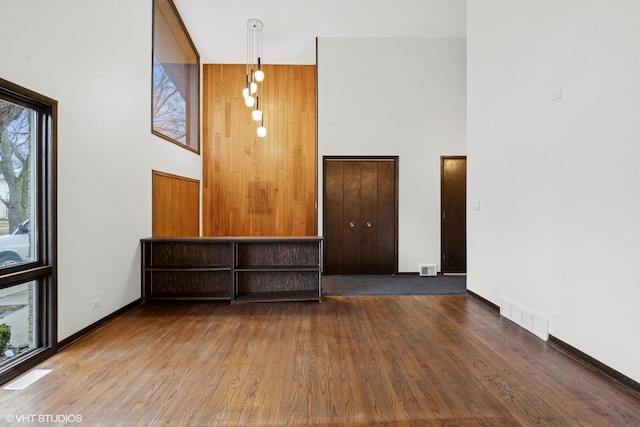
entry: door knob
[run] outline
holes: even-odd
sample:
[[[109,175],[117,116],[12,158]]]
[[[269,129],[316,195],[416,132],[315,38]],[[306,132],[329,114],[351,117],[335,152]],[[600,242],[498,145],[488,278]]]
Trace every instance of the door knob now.
[[[349,221],[349,225],[351,228],[355,227],[355,224],[352,220],[350,223]]]
[[[371,227],[372,225],[372,224],[369,220],[366,224],[367,227]]]

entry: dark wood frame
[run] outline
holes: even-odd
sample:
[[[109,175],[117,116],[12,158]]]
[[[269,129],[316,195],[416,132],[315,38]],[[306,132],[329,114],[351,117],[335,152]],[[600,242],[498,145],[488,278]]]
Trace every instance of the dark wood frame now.
[[[326,191],[326,183],[325,174],[327,161],[335,160],[350,161],[374,161],[378,160],[387,161],[391,160],[394,161],[395,167],[395,195],[394,218],[395,216],[394,233],[395,238],[394,245],[394,274],[398,274],[398,255],[399,251],[398,240],[399,204],[399,156],[388,155],[384,156],[378,156],[364,155],[360,156],[356,155],[325,155],[323,158],[323,162],[322,166],[323,170],[322,188],[323,200],[323,212],[322,216],[323,224],[323,234],[326,227],[325,221]],[[326,251],[326,244],[323,250]]]
[[[37,301],[36,313],[38,335],[36,339],[39,346],[4,366],[0,374],[0,383],[4,383],[32,368],[57,352],[57,213],[57,101],[8,81],[0,79],[0,94],[6,99],[37,111],[37,135],[36,142],[37,170],[35,174],[35,184],[37,193],[36,206],[36,217],[31,220],[37,224],[37,255],[33,261],[2,268],[0,272],[0,288],[6,288],[32,281],[36,282]]]
[[[200,154],[200,56],[187,30],[175,5],[172,0],[153,0],[152,8],[153,24],[152,34],[151,87],[151,127],[152,133],[162,138],[196,153]],[[156,2],[162,2],[167,4],[171,9],[174,15],[173,17],[179,24],[179,28],[172,28],[179,33],[183,40],[178,40],[175,38],[171,41],[176,45],[188,45],[191,49],[190,53],[196,57],[196,64],[179,64],[184,66],[195,65],[196,69],[196,74],[195,79],[197,87],[192,92],[189,97],[185,99],[187,106],[187,112],[185,113],[186,141],[187,142],[183,143],[163,133],[155,128],[154,119],[154,77],[155,79],[154,62],[158,46],[156,46]],[[192,121],[194,126],[189,126]],[[191,95],[195,98],[191,100]],[[188,132],[191,128],[191,134]]]

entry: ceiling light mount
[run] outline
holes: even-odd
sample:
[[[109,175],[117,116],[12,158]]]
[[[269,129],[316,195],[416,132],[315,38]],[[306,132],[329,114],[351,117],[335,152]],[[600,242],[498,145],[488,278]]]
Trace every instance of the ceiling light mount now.
[[[263,27],[263,22],[260,20],[255,18],[251,18],[247,20],[247,27],[250,31],[254,31],[254,32],[258,31],[262,31]]]

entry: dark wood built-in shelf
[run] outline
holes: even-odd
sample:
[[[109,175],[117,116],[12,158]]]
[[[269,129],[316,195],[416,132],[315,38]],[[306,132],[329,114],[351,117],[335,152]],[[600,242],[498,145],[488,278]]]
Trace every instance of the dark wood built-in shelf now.
[[[210,238],[152,238],[142,239],[142,295],[144,300],[171,299],[216,299],[234,302],[295,301],[321,301],[322,237],[240,237]]]
[[[257,292],[245,294],[237,294],[233,302],[261,302],[284,301],[306,301],[319,300],[318,296],[316,291],[310,290],[312,291],[293,291],[271,292],[265,292],[259,293]]]

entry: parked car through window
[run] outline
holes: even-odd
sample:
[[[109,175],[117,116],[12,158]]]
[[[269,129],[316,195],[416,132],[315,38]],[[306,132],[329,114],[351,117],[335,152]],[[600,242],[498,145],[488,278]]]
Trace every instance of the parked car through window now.
[[[30,252],[29,229],[29,220],[26,220],[19,225],[11,234],[0,236],[0,267],[14,264],[30,260],[31,258]]]

